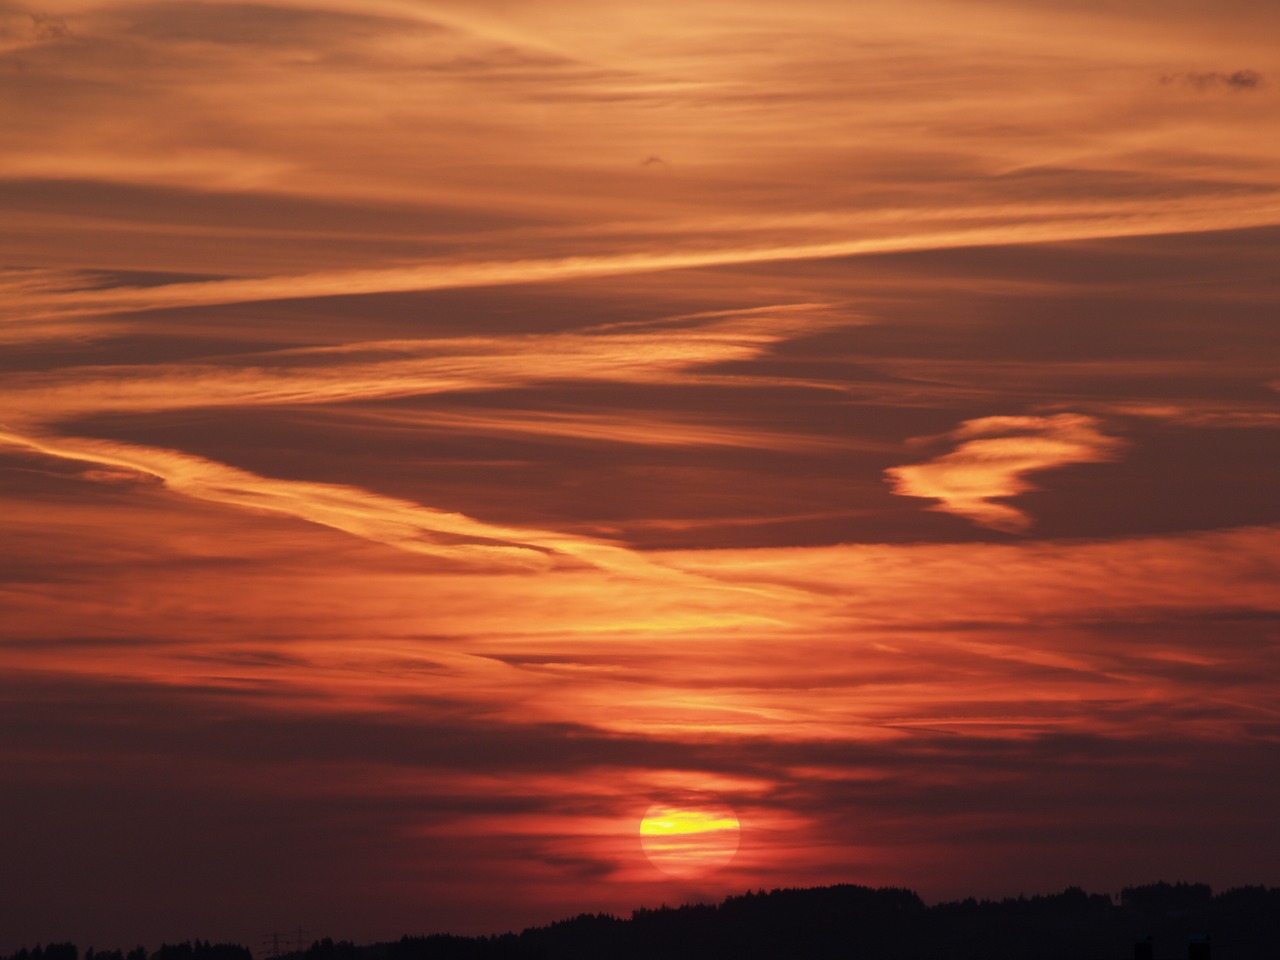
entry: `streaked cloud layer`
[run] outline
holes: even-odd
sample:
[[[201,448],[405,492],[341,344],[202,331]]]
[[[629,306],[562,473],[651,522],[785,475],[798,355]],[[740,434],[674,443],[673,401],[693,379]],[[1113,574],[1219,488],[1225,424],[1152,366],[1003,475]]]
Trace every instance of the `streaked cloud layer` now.
[[[748,888],[831,882],[911,885],[930,898],[1175,879],[1271,884],[1275,842],[1280,536],[1276,506],[1280,204],[1276,9],[1258,4],[958,3],[637,3],[282,0],[260,3],[0,2],[0,203],[0,752],[7,909],[0,949],[67,937],[102,947],[200,936],[248,941],[282,924],[361,941],[443,929],[491,931],[587,910],[619,910]],[[664,875],[641,852],[640,818],[680,794],[720,798],[742,824],[733,863],[703,878]]]

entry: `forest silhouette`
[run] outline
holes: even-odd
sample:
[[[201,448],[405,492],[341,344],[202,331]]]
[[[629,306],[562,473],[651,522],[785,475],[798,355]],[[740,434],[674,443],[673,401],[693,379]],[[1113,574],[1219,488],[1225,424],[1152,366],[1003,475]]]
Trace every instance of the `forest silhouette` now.
[[[939,960],[1259,960],[1280,955],[1280,888],[1238,887],[1215,895],[1205,883],[1161,883],[1125,888],[1117,899],[1071,887],[1058,894],[979,901],[972,898],[927,906],[913,890],[849,885],[750,892],[720,902],[635,910],[628,919],[608,914],[587,914],[514,933],[493,936],[407,935],[396,941],[362,945],[327,938],[314,941],[308,949],[277,954],[283,960],[687,960],[828,960]],[[73,943],[56,943],[17,951],[0,960],[254,960],[244,946],[196,941],[145,949],[79,952]]]

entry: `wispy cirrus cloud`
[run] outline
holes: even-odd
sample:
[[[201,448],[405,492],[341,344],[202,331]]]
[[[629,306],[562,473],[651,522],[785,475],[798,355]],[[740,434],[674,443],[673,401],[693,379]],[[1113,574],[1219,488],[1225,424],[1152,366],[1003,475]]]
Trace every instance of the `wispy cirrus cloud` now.
[[[461,515],[388,498],[350,487],[267,478],[186,454],[119,443],[82,439],[48,440],[0,432],[0,442],[49,456],[82,461],[115,471],[124,470],[159,478],[172,490],[194,498],[250,510],[283,513],[413,553],[440,557],[460,563],[531,569],[548,567],[557,557],[643,577],[680,578],[680,574],[653,565],[625,548],[568,534],[498,526]]]
[[[807,243],[780,242],[769,233],[741,236],[733,243],[699,244],[673,252],[631,252],[551,258],[518,258],[488,261],[442,261],[387,268],[178,282],[148,286],[86,286],[82,277],[45,273],[12,280],[15,318],[9,324],[29,324],[70,317],[278,300],[488,287],[644,274],[683,269],[763,264],[966,247],[1142,236],[1178,229],[1193,232],[1273,223],[1280,215],[1280,192],[1264,198],[1246,197],[1235,200],[1236,212],[1223,218],[1223,207],[1209,212],[1196,203],[1173,201],[1157,209],[1126,203],[1105,209],[1078,205],[1057,205],[1039,218],[991,216],[979,208],[960,213],[947,224],[925,223],[903,229],[901,213],[890,212],[881,227],[852,236]]]
[[[1215,71],[1201,72],[1190,71],[1179,74],[1166,74],[1161,76],[1161,82],[1167,85],[1180,82],[1201,92],[1217,88],[1239,91],[1255,91],[1264,83],[1263,74],[1251,69],[1243,69],[1230,72]]]
[[[1274,428],[1280,426],[1280,412],[1274,405],[1257,402],[1236,402],[1212,401],[1190,402],[1154,398],[1146,400],[1117,401],[1108,403],[1099,402],[1073,405],[1106,416],[1118,416],[1147,419],[1190,427],[1222,429]]]
[[[766,331],[767,322],[727,320],[684,329],[641,332],[618,331],[494,337],[470,337],[352,343],[336,348],[312,348],[235,357],[225,364],[204,363],[68,368],[49,373],[12,377],[1,392],[18,422],[48,423],[94,413],[143,413],[177,409],[318,404],[514,387],[559,379],[661,383],[692,368],[755,357],[781,339],[784,333]]]
[[[1073,463],[1103,462],[1115,458],[1124,443],[1100,432],[1096,418],[1077,414],[1062,413],[1045,416],[994,416],[967,421],[947,437],[959,442],[954,450],[928,462],[891,468],[886,473],[895,494],[940,500],[933,509],[966,517],[983,526],[1011,533],[1025,532],[1033,522],[1026,513],[1008,504],[995,501],[1035,489],[1025,475]]]
[[[513,410],[487,411],[477,409],[443,411],[363,410],[343,413],[343,419],[354,424],[364,423],[386,428],[398,428],[410,432],[423,429],[462,431],[469,435],[488,434],[511,436],[556,437],[588,441],[674,447],[731,447],[801,452],[841,449],[869,445],[854,439],[800,434],[731,423],[717,423],[674,417],[661,417],[647,411],[610,414],[579,412]]]

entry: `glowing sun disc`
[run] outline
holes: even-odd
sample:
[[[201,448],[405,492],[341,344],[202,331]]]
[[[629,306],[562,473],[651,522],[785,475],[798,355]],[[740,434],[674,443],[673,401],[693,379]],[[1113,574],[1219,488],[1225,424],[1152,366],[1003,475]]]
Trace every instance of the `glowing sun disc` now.
[[[656,802],[648,809],[640,824],[640,840],[645,854],[655,867],[672,876],[680,878],[696,877],[727,865],[738,851],[740,824],[733,810],[724,802],[712,797],[698,797]]]

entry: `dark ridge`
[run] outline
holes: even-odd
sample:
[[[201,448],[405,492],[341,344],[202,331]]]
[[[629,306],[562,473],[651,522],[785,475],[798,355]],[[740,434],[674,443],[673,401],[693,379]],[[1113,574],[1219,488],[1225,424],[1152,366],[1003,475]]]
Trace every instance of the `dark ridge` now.
[[[279,954],[280,960],[721,960],[844,960],[1235,960],[1260,960],[1280,957],[1280,888],[1237,887],[1215,895],[1204,883],[1158,883],[1125,888],[1118,899],[1072,887],[1057,894],[978,901],[972,898],[927,907],[913,890],[842,885],[818,888],[762,890],[729,897],[721,903],[634,910],[628,919],[606,914],[587,914],[501,936],[407,935],[397,941],[360,946],[347,941],[317,940],[306,950]],[[131,951],[86,951],[83,960],[253,960],[250,951],[242,946],[197,941],[164,946],[150,954],[140,946]],[[75,944],[56,943],[18,951],[0,960],[82,960]]]

